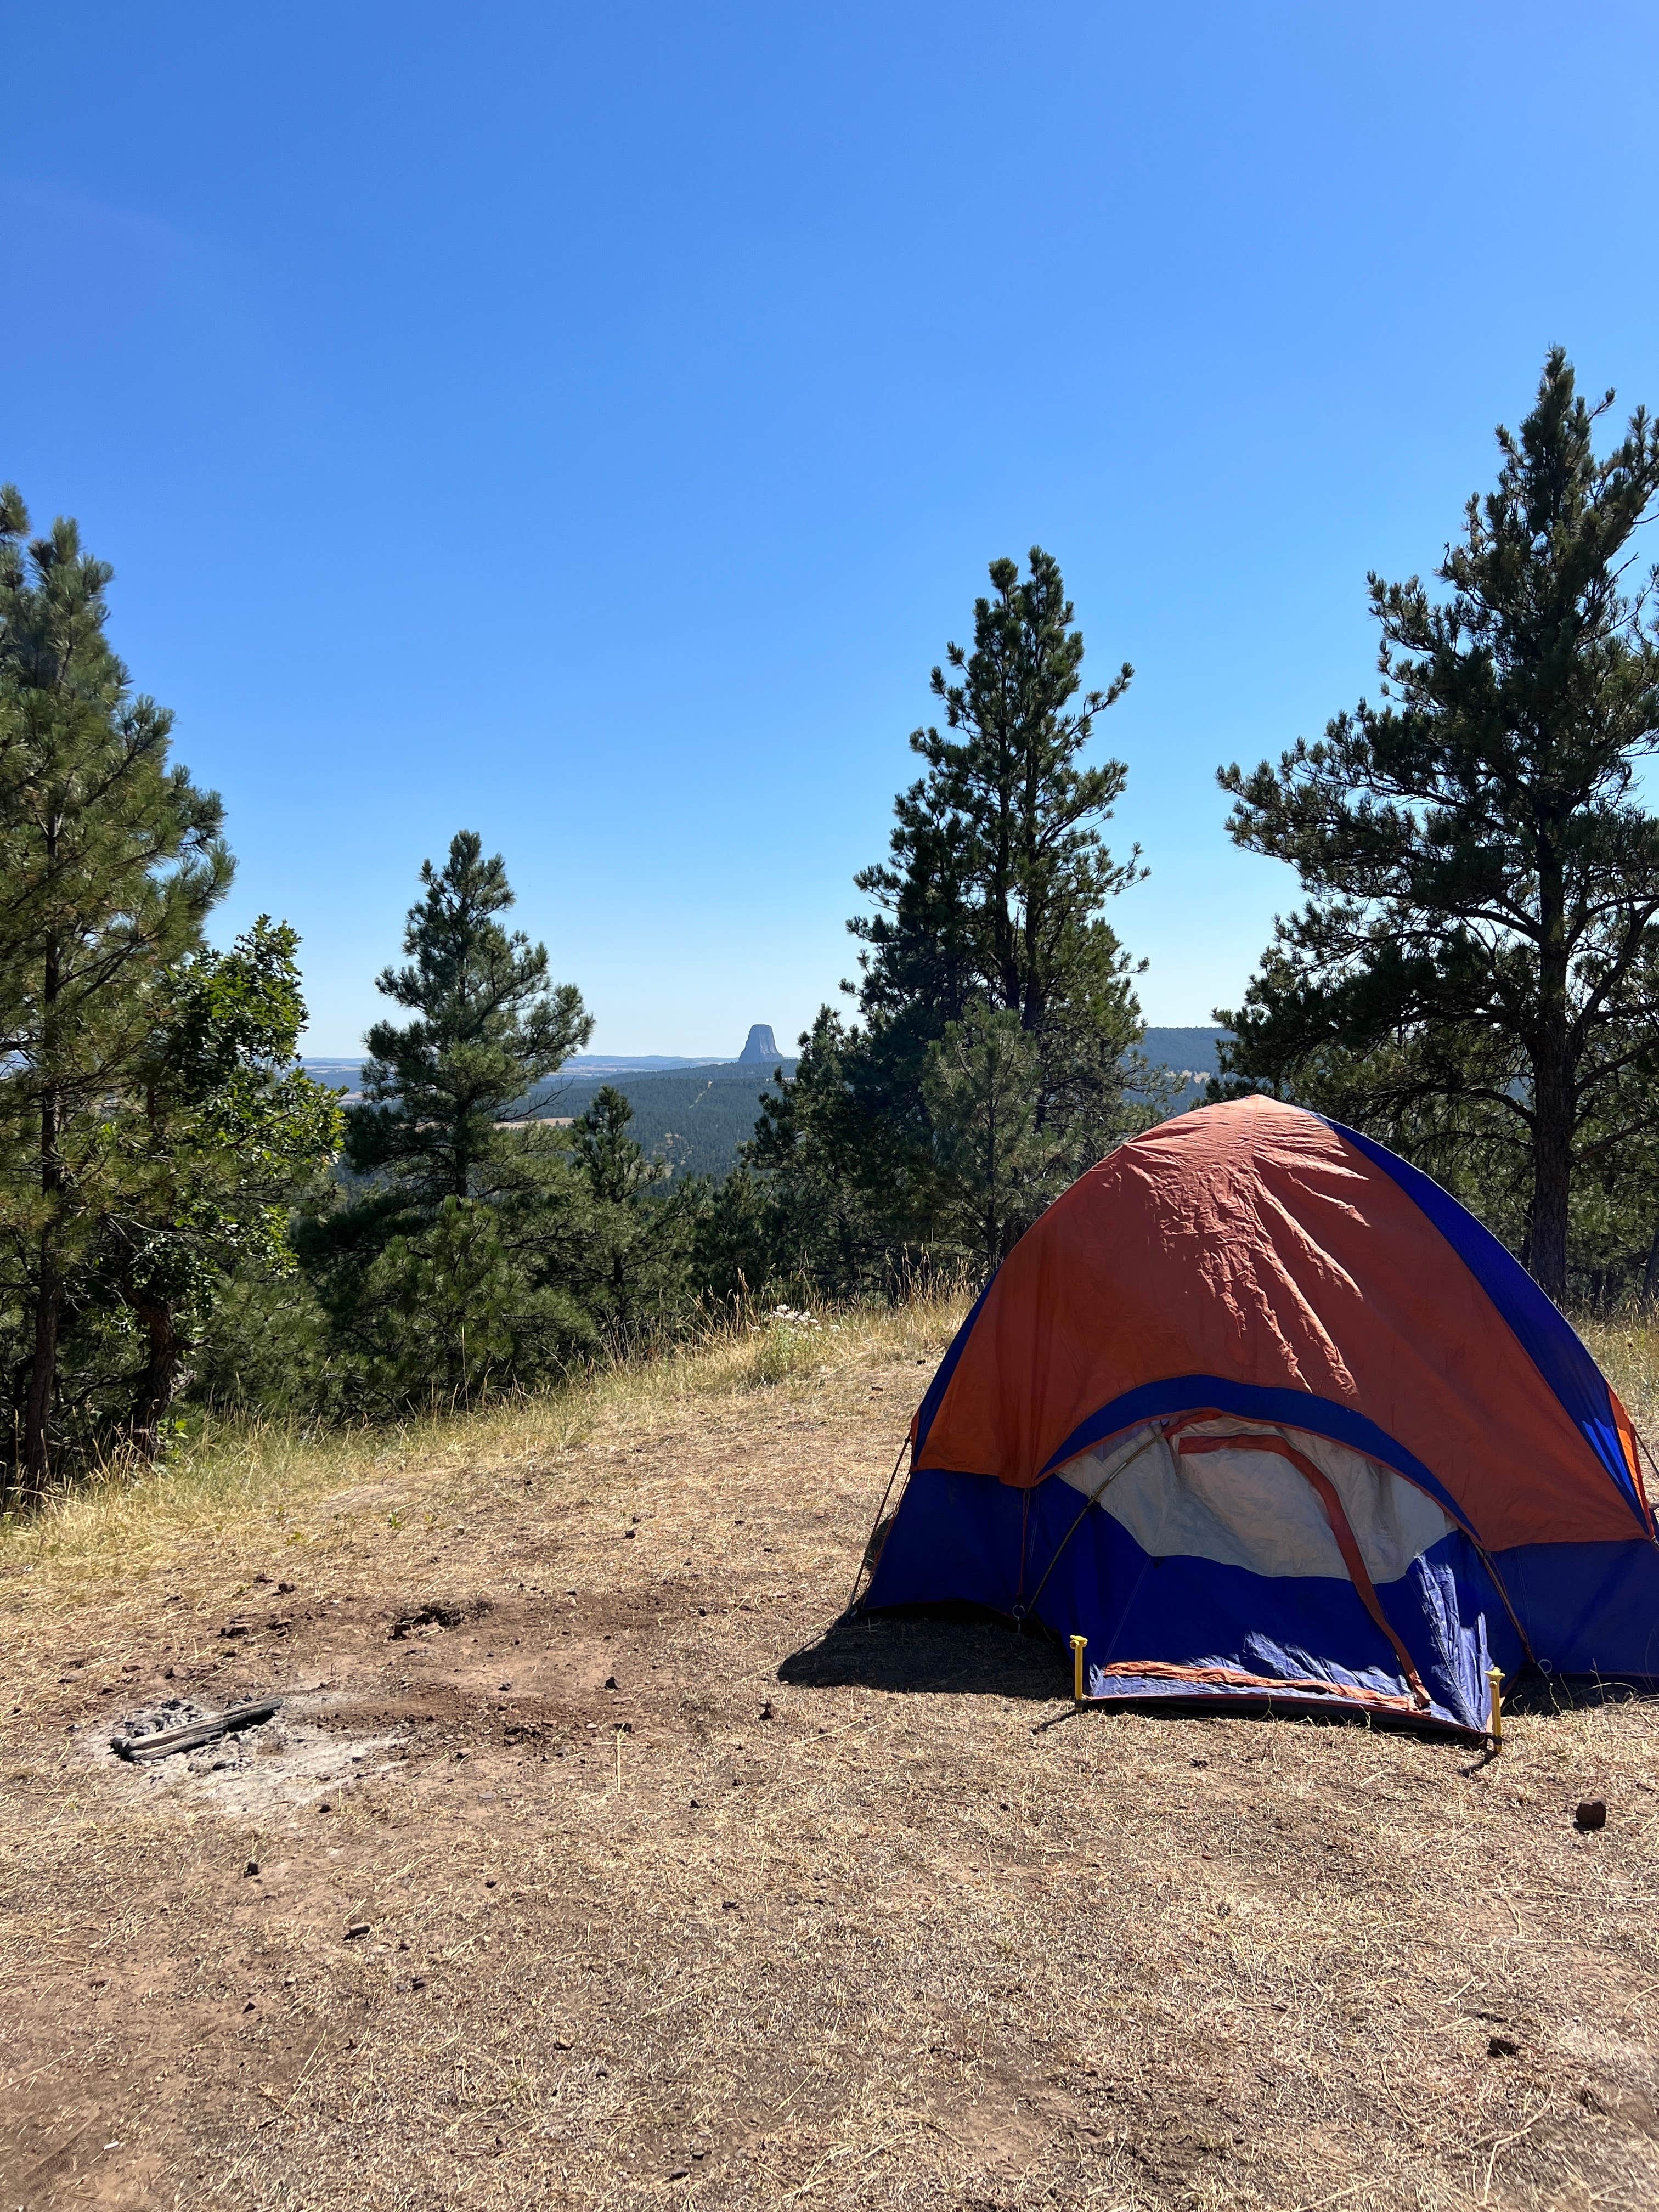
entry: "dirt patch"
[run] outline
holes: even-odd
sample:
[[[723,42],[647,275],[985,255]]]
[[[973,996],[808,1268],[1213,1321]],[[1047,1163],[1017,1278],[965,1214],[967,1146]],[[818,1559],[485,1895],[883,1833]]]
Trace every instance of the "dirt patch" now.
[[[7,2206],[224,2207],[269,2212],[665,2204],[1051,2212],[1056,2208],[1645,2208],[1659,2198],[1659,1718],[1645,1702],[1518,1713],[1503,1759],[1479,1766],[1468,1747],[1306,1720],[1069,1712],[1064,1654],[982,1619],[836,1622],[924,1369],[893,1364],[605,1423],[573,1447],[500,1464],[407,1471],[355,1520],[333,1498],[146,1582],[40,1597],[10,1581],[0,1841],[0,2165]],[[122,1717],[172,1698],[204,1708],[270,1691],[284,1709],[219,1763],[126,1766],[104,1748]],[[1607,1805],[1600,1832],[1574,1827],[1588,1799]],[[457,1592],[488,1603],[445,1626]]]
[[[468,1620],[479,1618],[489,1609],[487,1599],[471,1598],[468,1599],[434,1599],[402,1609],[394,1615],[388,1633],[391,1640],[402,1640],[423,1629],[453,1630]]]

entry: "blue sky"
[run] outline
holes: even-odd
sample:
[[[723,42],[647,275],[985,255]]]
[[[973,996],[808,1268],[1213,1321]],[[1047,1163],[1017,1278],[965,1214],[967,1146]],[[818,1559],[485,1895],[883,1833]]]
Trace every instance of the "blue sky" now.
[[[1101,732],[1131,770],[1113,842],[1141,841],[1153,876],[1115,908],[1155,1022],[1201,1021],[1237,996],[1294,879],[1228,844],[1213,769],[1310,735],[1374,681],[1364,573],[1427,570],[1493,465],[1492,426],[1525,410],[1547,344],[1565,342],[1588,386],[1659,404],[1655,234],[1659,15],[1649,5],[977,5],[433,6],[416,0],[252,9],[94,1],[7,15],[7,343],[0,367],[0,463],[41,520],[67,511],[117,570],[112,631],[138,684],[176,709],[179,757],[225,795],[240,873],[218,935],[269,909],[301,930],[316,1053],[355,1048],[423,858],[465,825],[505,852],[525,925],[587,996],[600,1050],[734,1053],[752,1019],[793,1035],[848,968],[852,871],[878,854],[945,639],[965,636],[988,559],[1042,543],[1061,560],[1099,681],[1128,657],[1136,684]]]

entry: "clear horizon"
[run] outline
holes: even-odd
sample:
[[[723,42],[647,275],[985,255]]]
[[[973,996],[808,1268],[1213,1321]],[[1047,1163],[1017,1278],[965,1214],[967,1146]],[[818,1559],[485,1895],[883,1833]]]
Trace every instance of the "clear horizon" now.
[[[1658,17],[1633,5],[1399,8],[1368,15],[1309,5],[1202,6],[1156,18],[1060,1],[1021,40],[989,6],[848,7],[823,19],[748,5],[604,15],[507,1],[483,17],[386,0],[253,15],[185,3],[159,17],[95,0],[82,9],[10,18],[0,38],[15,102],[5,168],[14,239],[53,281],[18,285],[1,463],[41,523],[68,512],[116,570],[112,635],[136,682],[177,712],[176,757],[224,795],[240,872],[216,938],[270,910],[301,930],[314,1057],[356,1053],[425,858],[467,826],[505,854],[523,926],[596,1012],[594,1053],[689,1056],[767,1019],[787,1050],[852,965],[853,871],[878,856],[946,639],[964,639],[990,558],[1042,543],[1062,562],[1097,683],[1128,658],[1139,672],[1098,740],[1130,768],[1111,842],[1141,842],[1153,875],[1114,908],[1153,1025],[1201,1025],[1239,996],[1294,881],[1229,844],[1213,769],[1310,737],[1376,681],[1364,574],[1427,573],[1496,466],[1492,428],[1526,411],[1547,344],[1565,343],[1589,392],[1659,404],[1659,307],[1629,211],[1653,204]]]

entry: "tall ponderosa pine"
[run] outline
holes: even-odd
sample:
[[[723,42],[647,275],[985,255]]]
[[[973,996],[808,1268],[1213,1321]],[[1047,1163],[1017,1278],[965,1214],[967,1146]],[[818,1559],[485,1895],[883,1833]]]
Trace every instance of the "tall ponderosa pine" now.
[[[0,490],[0,1246],[6,1258],[5,1296],[21,1321],[24,1341],[14,1374],[15,1453],[27,1489],[38,1492],[51,1470],[62,1334],[106,1218],[121,1209],[125,1161],[110,1104],[128,1089],[152,1039],[159,978],[198,945],[204,918],[231,878],[219,801],[167,763],[171,717],[149,699],[131,696],[126,672],[105,638],[109,568],[82,552],[74,523],[64,520],[26,547],[29,520],[15,489]]]
[[[947,726],[917,729],[909,740],[928,772],[896,799],[889,858],[854,878],[878,909],[848,925],[864,946],[855,990],[864,1024],[853,1029],[826,1008],[806,1038],[796,1077],[765,1109],[752,1157],[769,1194],[778,1267],[844,1285],[890,1269],[905,1249],[951,1243],[993,1262],[1060,1183],[1096,1159],[1133,1120],[1127,1059],[1142,1031],[1129,963],[1102,908],[1141,875],[1137,853],[1115,862],[1100,835],[1126,781],[1122,763],[1084,763],[1097,718],[1121,696],[1133,673],[1126,664],[1106,690],[1082,691],[1083,644],[1056,562],[1034,547],[1026,579],[1007,558],[991,564],[992,594],[975,602],[972,650],[952,644],[931,680]],[[1016,1192],[1000,1144],[1014,1070],[1029,1087]]]
[[[1653,574],[1632,581],[1635,535],[1659,495],[1659,437],[1641,410],[1616,447],[1598,458],[1593,432],[1614,396],[1588,406],[1559,349],[1547,356],[1535,405],[1516,435],[1500,428],[1498,487],[1468,503],[1462,542],[1449,548],[1437,574],[1448,595],[1437,599],[1419,580],[1369,583],[1381,636],[1382,704],[1361,703],[1272,764],[1221,771],[1237,842],[1293,865],[1310,900],[1301,915],[1284,921],[1241,1010],[1217,1016],[1237,1031],[1232,1072],[1423,1136],[1425,1146],[1474,1147],[1516,1162],[1524,1184],[1525,1258],[1537,1281],[1559,1297],[1565,1288],[1573,1179],[1652,1130],[1659,1063],[1659,825],[1636,799],[1637,771],[1659,742],[1659,657],[1651,625]]]
[[[992,595],[975,601],[972,653],[951,643],[930,685],[945,708],[946,730],[919,728],[908,741],[929,772],[896,799],[890,858],[854,878],[879,909],[848,925],[866,945],[858,1000],[866,1019],[919,1024],[935,1038],[976,999],[1017,1014],[1023,1029],[1042,1040],[1080,1027],[1109,1029],[1121,1052],[1139,1030],[1121,946],[1101,915],[1106,901],[1141,878],[1138,848],[1124,864],[1113,860],[1100,836],[1127,778],[1122,762],[1081,763],[1098,716],[1121,699],[1133,674],[1127,662],[1107,690],[1081,692],[1084,643],[1055,560],[1033,547],[1026,580],[1010,558],[991,563]]]
[[[505,1111],[541,1085],[592,1032],[576,988],[550,982],[547,951],[497,919],[514,902],[501,856],[484,858],[477,834],[460,832],[442,866],[422,864],[423,897],[409,911],[404,939],[408,964],[382,972],[377,988],[416,1017],[404,1025],[381,1021],[368,1032],[364,1103],[348,1112],[346,1160],[368,1186],[302,1221],[295,1237],[340,1357],[362,1376],[364,1403],[456,1402],[506,1379],[544,1376],[599,1340],[599,1326],[570,1285],[569,1253],[580,1245],[581,1181],[557,1130],[503,1128]]]
[[[382,971],[376,988],[417,1017],[407,1024],[379,1022],[368,1032],[363,1103],[348,1115],[347,1156],[357,1172],[390,1175],[403,1200],[430,1214],[446,1197],[461,1200],[481,1194],[481,1182],[501,1148],[496,1126],[506,1107],[522,1099],[591,1036],[592,1024],[574,985],[550,983],[547,951],[520,932],[508,933],[496,917],[514,903],[501,854],[484,860],[477,833],[457,834],[441,870],[427,860],[420,872],[426,896],[409,911],[403,945],[410,963]]]

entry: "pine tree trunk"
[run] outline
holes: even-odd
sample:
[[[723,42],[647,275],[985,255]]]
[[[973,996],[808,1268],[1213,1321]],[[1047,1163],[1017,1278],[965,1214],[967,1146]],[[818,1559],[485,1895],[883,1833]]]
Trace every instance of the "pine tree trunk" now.
[[[25,1400],[22,1446],[23,1488],[27,1496],[36,1498],[43,1495],[50,1473],[50,1425],[55,1392],[64,1284],[56,1245],[58,1223],[51,1217],[43,1226],[39,1241],[33,1316],[33,1343]],[[49,1148],[43,1143],[42,1183],[49,1200],[54,1194],[62,1175],[56,1156],[55,1133]],[[43,1126],[52,1129],[51,1106],[43,1109]]]
[[[1559,1304],[1566,1291],[1570,1185],[1571,1118],[1558,1100],[1547,1109],[1540,1100],[1535,1105],[1533,1150],[1533,1192],[1529,1222],[1528,1268],[1541,1288]]]
[[[64,1285],[57,1243],[59,1229],[56,1206],[64,1183],[59,1140],[58,1093],[50,1080],[41,1103],[39,1177],[46,1212],[40,1231],[33,1317],[33,1343],[28,1384],[25,1398],[22,1452],[23,1489],[28,1498],[42,1497],[50,1474],[50,1423],[55,1393]],[[54,1057],[55,1006],[61,979],[56,946],[48,951],[42,981],[44,1057],[50,1069]]]
[[[1528,1224],[1528,1267],[1540,1287],[1559,1304],[1565,1296],[1572,1143],[1575,1133],[1575,1072],[1569,1053],[1568,950],[1561,869],[1550,855],[1540,863],[1539,1014],[1533,1049],[1532,1194]]]
[[[1643,1295],[1644,1302],[1650,1306],[1659,1300],[1659,1220],[1656,1220],[1643,1275]]]
[[[55,1224],[41,1234],[34,1310],[33,1347],[25,1400],[22,1449],[23,1489],[26,1496],[35,1499],[43,1495],[50,1473],[50,1423],[55,1389],[64,1286],[52,1243]]]
[[[174,1316],[170,1307],[155,1300],[132,1296],[126,1303],[145,1326],[148,1340],[148,1361],[136,1391],[129,1424],[129,1437],[135,1449],[145,1458],[153,1458],[158,1447],[160,1427],[177,1392],[181,1348]]]

